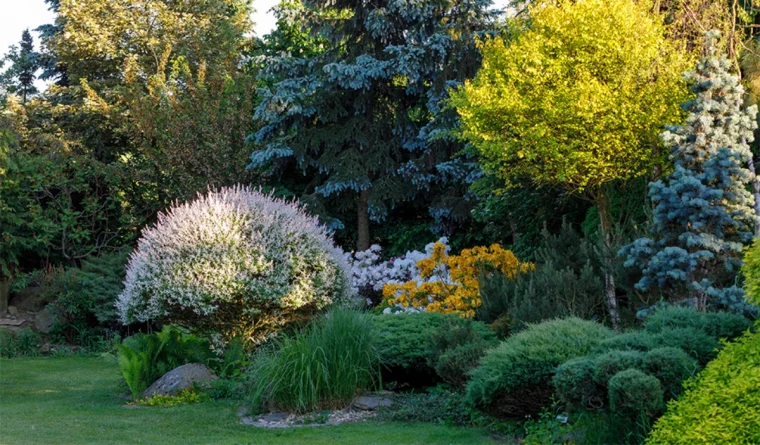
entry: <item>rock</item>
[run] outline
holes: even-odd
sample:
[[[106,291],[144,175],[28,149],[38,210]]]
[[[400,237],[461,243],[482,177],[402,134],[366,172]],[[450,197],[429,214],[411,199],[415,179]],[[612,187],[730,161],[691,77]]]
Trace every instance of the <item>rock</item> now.
[[[47,308],[45,308],[37,313],[34,319],[34,323],[35,327],[39,332],[48,334],[55,321],[53,316]]]
[[[180,391],[186,389],[191,388],[196,384],[207,384],[217,379],[211,370],[202,364],[194,363],[190,363],[179,367],[165,374],[150,386],[144,393],[144,397],[149,397],[157,394],[162,395],[175,395]]]
[[[26,321],[22,319],[20,319],[0,318],[0,326],[10,326],[15,327],[23,325]]]
[[[392,401],[387,398],[369,395],[370,396],[361,396],[356,398],[353,403],[352,406],[357,409],[371,411],[375,410],[381,407],[388,407],[392,405]]]
[[[8,314],[10,314],[12,316],[17,317],[19,316],[19,312],[17,307],[15,306],[10,306],[7,308]]]
[[[42,286],[30,286],[19,291],[14,294],[10,302],[21,311],[28,311],[30,312],[39,311],[43,309],[45,305],[46,295],[46,289]]]
[[[272,423],[273,422],[280,422],[286,419],[289,415],[286,413],[270,413],[266,415],[261,417],[260,420],[264,420],[263,421]]]

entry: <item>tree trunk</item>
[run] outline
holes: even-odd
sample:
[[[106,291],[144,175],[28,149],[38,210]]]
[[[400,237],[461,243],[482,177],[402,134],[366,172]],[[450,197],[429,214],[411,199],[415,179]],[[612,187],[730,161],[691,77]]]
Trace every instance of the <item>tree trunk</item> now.
[[[370,245],[369,211],[369,207],[368,205],[370,194],[370,189],[360,191],[357,216],[357,230],[358,236],[356,249],[359,251],[365,251],[369,249]]]
[[[9,277],[5,277],[0,279],[0,315],[5,315],[7,312],[9,298],[10,294],[10,290],[12,279]]]
[[[608,258],[608,254],[612,251],[613,244],[612,239],[612,223],[611,218],[610,203],[605,193],[600,191],[594,200],[600,217],[600,222],[601,234],[605,247],[605,252],[603,252],[603,257],[605,272],[604,283],[605,281],[605,296],[612,326],[614,330],[619,332],[621,328],[619,315],[614,277],[611,271],[613,258]]]
[[[754,227],[754,233],[755,237],[760,237],[760,178],[756,174],[754,160],[751,156],[750,158],[748,167],[754,176],[752,183],[752,189],[754,197],[754,210],[757,217]]]

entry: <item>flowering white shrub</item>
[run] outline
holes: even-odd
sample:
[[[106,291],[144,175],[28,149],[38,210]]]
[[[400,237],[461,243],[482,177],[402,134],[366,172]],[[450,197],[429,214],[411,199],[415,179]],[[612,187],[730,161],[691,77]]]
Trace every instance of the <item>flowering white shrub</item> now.
[[[439,271],[434,278],[424,279],[417,267],[417,262],[432,255],[435,243],[429,243],[425,248],[425,252],[415,251],[409,251],[401,257],[392,258],[386,261],[382,260],[380,255],[383,249],[378,245],[373,245],[367,250],[345,254],[345,259],[350,267],[351,283],[354,291],[371,301],[375,299],[379,300],[384,286],[389,283],[402,283],[412,281],[420,283],[427,281],[442,279],[446,280],[448,276],[448,271],[444,269]],[[442,236],[437,242],[447,245],[448,239]],[[447,246],[447,252],[451,249]]]
[[[287,323],[304,318],[334,303],[350,301],[349,271],[341,250],[336,247],[325,229],[299,207],[245,187],[234,187],[211,192],[191,202],[177,206],[159,215],[157,223],[145,230],[128,264],[124,291],[118,299],[117,308],[123,323],[157,320],[179,324],[225,341],[234,336],[242,336],[249,342],[255,342]]]

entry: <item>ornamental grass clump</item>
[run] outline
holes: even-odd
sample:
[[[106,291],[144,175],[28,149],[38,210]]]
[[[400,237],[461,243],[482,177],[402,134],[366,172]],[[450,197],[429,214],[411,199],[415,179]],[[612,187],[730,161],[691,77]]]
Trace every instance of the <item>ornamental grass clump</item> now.
[[[335,303],[348,301],[350,296],[347,267],[340,252],[323,226],[299,207],[247,187],[238,186],[210,192],[191,202],[175,206],[159,216],[157,223],[146,229],[128,264],[124,290],[118,299],[117,306],[121,320],[125,324],[152,320],[181,325],[223,343],[234,337],[243,338],[248,345],[258,343],[269,334],[292,322],[303,320]]]
[[[267,408],[299,413],[346,407],[356,395],[375,388],[380,364],[380,357],[375,345],[376,332],[373,325],[371,316],[350,308],[338,307],[313,323],[306,329],[275,343],[275,349],[258,353],[251,370],[252,398],[255,409]]]

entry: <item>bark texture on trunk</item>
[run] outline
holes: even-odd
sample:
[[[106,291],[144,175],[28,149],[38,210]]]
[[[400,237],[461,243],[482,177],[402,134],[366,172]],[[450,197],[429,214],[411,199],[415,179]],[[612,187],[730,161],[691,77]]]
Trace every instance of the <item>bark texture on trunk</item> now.
[[[358,236],[356,249],[359,251],[364,251],[370,248],[369,208],[368,204],[371,190],[367,189],[360,192],[359,197],[357,217],[357,230]]]
[[[614,277],[610,270],[613,259],[606,256],[613,250],[612,229],[612,224],[610,210],[610,204],[606,194],[600,191],[595,200],[595,204],[599,213],[602,239],[605,245],[604,260],[606,269],[604,278],[605,286],[605,296],[611,323],[614,330],[619,332],[621,328],[620,318],[618,308],[615,283]]]
[[[8,304],[10,293],[11,282],[11,278],[0,278],[0,315],[3,315],[7,313]]]

